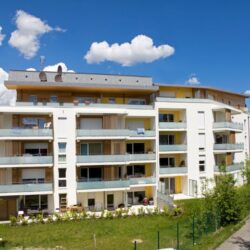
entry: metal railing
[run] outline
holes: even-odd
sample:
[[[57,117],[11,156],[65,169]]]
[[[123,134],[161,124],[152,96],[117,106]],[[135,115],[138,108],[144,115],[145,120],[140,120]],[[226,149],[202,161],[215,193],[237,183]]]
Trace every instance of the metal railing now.
[[[21,184],[16,184],[0,185],[0,193],[12,193],[29,192],[49,192],[53,190],[52,187],[52,183],[27,183],[29,184],[19,183]]]
[[[142,133],[143,132],[139,133],[135,130],[121,129],[103,129],[93,130],[77,129],[77,137],[109,137],[113,136],[124,137],[155,137],[155,131],[151,130],[146,130]]]
[[[244,144],[242,143],[238,143],[232,144],[226,143],[224,144],[214,144],[214,150],[243,150],[244,148]]]
[[[186,129],[187,126],[186,123],[182,122],[159,122],[159,128],[162,129],[172,129],[170,130],[177,129]]]
[[[119,162],[124,163],[134,161],[148,161],[157,159],[155,154],[148,153],[150,154],[135,154],[117,155],[78,155],[77,158],[77,163],[93,163],[112,162]]]
[[[216,129],[230,129],[243,130],[243,124],[239,123],[227,122],[216,122],[213,124],[213,128]]]
[[[186,151],[187,149],[187,145],[183,144],[176,144],[172,145],[161,145],[160,144],[159,149],[161,152],[170,151]]]
[[[0,137],[52,137],[52,129],[33,129],[17,128],[13,128],[11,129],[0,129]]]
[[[17,165],[34,164],[52,164],[53,162],[53,157],[51,156],[10,156],[8,157],[0,157],[0,165]]]
[[[168,167],[160,166],[160,171],[159,169],[160,174],[185,174],[187,173],[187,167]]]

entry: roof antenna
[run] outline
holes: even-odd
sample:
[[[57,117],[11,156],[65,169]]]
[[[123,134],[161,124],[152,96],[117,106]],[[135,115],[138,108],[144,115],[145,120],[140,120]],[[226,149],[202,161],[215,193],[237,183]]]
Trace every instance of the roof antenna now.
[[[45,56],[40,56],[40,69],[41,71],[44,67],[45,61],[46,60]]]

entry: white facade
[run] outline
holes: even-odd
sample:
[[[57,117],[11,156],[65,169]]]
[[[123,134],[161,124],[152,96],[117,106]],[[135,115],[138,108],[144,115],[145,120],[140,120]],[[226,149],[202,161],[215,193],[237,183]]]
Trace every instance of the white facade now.
[[[82,104],[64,103],[66,104],[19,103],[15,106],[0,107],[0,200],[15,196],[18,201],[16,205],[18,210],[27,204],[35,209],[47,207],[48,212],[59,211],[62,207],[63,198],[67,207],[79,204],[86,208],[93,206],[97,209],[116,208],[122,204],[126,206],[137,204],[145,196],[157,203],[157,191],[172,195],[176,198],[180,194],[186,197],[196,197],[201,195],[202,184],[205,179],[213,179],[218,172],[218,166],[225,162],[230,162],[227,170],[233,174],[238,185],[242,184],[241,170],[250,151],[249,142],[249,114],[225,104],[208,99],[174,98],[166,93],[157,98],[152,105]],[[27,118],[28,123],[38,123],[38,128],[32,129],[14,128],[12,122],[13,116],[18,114],[26,117],[39,116],[48,116],[51,120],[51,126],[40,129],[38,121]],[[109,153],[91,154],[90,143],[109,142]],[[116,129],[103,129],[101,120],[104,115],[117,115]],[[18,155],[14,152],[9,152],[14,143],[23,141],[25,154]],[[135,143],[144,144],[142,152],[131,153],[127,151],[134,150]],[[144,166],[143,174],[135,175],[137,166]],[[34,202],[30,200],[32,195],[39,195],[38,201]],[[100,170],[104,178],[100,180],[95,180],[95,175],[100,175]],[[92,179],[88,178],[92,168],[98,168],[92,174]],[[128,147],[121,154],[119,147]],[[104,167],[110,167],[108,174],[104,172]],[[21,183],[15,183],[15,179],[21,179]],[[51,155],[43,153],[51,150]],[[38,156],[34,157],[34,151],[38,152]],[[159,119],[163,113],[165,118]],[[85,150],[89,153],[80,152]]]

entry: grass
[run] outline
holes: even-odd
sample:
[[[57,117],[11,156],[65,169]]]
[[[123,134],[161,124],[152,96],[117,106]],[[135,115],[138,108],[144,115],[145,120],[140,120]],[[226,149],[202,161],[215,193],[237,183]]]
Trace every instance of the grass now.
[[[80,249],[90,250],[94,249],[93,235],[96,234],[96,241],[97,249],[106,250],[126,250],[133,249],[132,239],[140,239],[144,242],[137,244],[137,250],[153,250],[157,249],[157,231],[160,231],[160,242],[162,248],[169,247],[176,247],[176,224],[179,223],[180,233],[180,249],[212,249],[232,234],[232,230],[235,230],[235,226],[230,226],[215,234],[213,233],[205,237],[198,241],[195,247],[192,246],[192,228],[190,219],[193,212],[199,205],[202,200],[187,200],[178,203],[183,206],[185,211],[183,216],[178,218],[172,218],[164,216],[136,217],[109,220],[107,219],[94,219],[70,222],[60,222],[52,224],[42,224],[23,226],[12,227],[8,225],[0,225],[0,237],[7,241],[5,245],[2,249],[9,249],[12,247],[52,247],[61,246],[69,250]]]

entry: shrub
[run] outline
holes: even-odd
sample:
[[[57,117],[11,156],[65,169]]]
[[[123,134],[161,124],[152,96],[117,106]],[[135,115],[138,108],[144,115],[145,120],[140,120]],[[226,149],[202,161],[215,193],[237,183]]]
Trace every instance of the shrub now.
[[[10,216],[10,225],[12,226],[16,226],[17,224],[17,218],[14,216]]]

